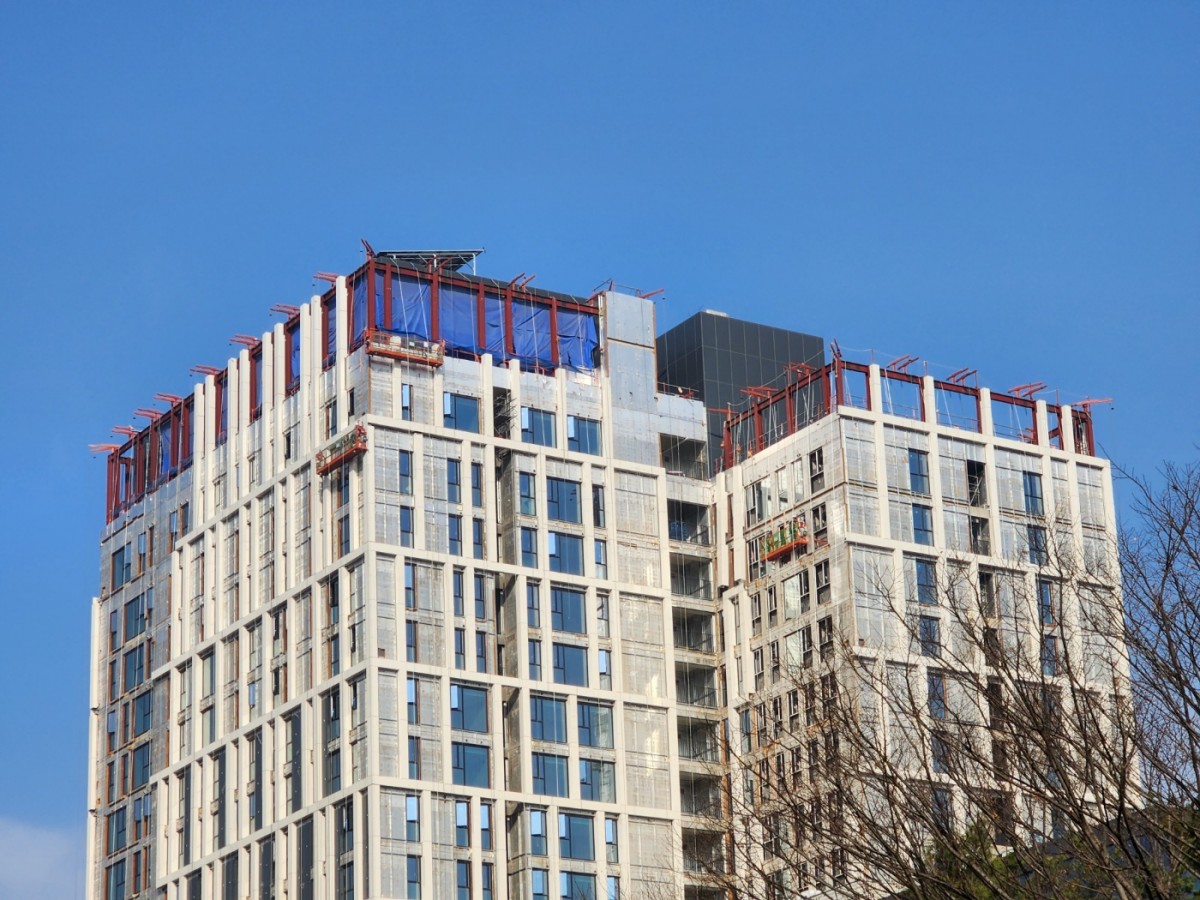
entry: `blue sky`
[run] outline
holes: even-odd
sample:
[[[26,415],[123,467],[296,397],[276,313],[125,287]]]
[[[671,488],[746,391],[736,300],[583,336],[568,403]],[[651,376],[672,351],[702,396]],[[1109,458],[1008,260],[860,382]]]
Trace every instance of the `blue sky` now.
[[[587,293],[605,279],[665,292],[658,306],[661,327],[706,307],[838,339],[843,348],[920,356],[936,375],[969,365],[993,388],[1044,380],[1067,402],[1087,396],[1116,399],[1097,413],[1097,435],[1107,456],[1145,473],[1163,459],[1196,457],[1200,400],[1194,349],[1200,318],[1200,5],[1162,4],[789,4],[529,3],[512,12],[481,4],[4,4],[0,30],[10,38],[0,59],[0,266],[8,279],[2,405],[15,429],[3,447],[3,564],[7,574],[8,644],[0,662],[7,739],[0,748],[0,857],[25,827],[78,838],[84,819],[89,598],[95,593],[104,465],[86,451],[160,391],[185,392],[193,363],[223,364],[232,334],[267,329],[270,305],[307,299],[315,270],[349,271],[361,261],[360,235],[380,248],[485,246],[479,272],[505,278],[536,271],[538,286]],[[50,880],[40,896],[69,896],[75,882]]]

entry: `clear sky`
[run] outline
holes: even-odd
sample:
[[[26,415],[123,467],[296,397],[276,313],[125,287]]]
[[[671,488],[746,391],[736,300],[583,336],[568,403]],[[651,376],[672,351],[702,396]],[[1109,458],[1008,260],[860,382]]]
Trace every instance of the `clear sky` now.
[[[382,248],[486,247],[479,273],[502,278],[537,272],[537,286],[587,294],[603,280],[665,291],[657,310],[663,328],[704,307],[837,339],[850,356],[874,347],[881,362],[911,352],[939,375],[969,365],[993,388],[1044,380],[1066,401],[1113,396],[1115,406],[1097,410],[1097,436],[1108,457],[1147,473],[1162,459],[1196,457],[1200,406],[1195,345],[1200,326],[1200,5],[1192,3],[610,3],[444,4],[8,3],[0,8],[0,268],[6,279],[2,408],[13,430],[5,444],[1,526],[8,628],[0,666],[0,896],[17,895],[15,868],[35,873],[20,897],[74,896],[87,798],[85,766],[90,598],[96,590],[104,463],[86,451],[160,392],[187,392],[193,363],[223,364],[231,335],[268,329],[270,305],[308,299],[315,270],[349,271],[362,261],[359,236]]]

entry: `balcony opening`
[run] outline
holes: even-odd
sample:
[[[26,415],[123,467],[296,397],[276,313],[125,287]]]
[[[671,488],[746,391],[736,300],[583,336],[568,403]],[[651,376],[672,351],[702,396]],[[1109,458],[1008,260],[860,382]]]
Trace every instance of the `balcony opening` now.
[[[711,563],[706,560],[690,559],[672,552],[670,559],[672,593],[678,596],[698,600],[711,600],[713,596],[711,577]]]
[[[673,541],[707,546],[711,545],[711,537],[709,525],[709,510],[707,506],[669,499],[667,505],[669,538]]]
[[[700,652],[713,652],[714,648],[713,617],[711,613],[676,607],[673,612],[674,644],[676,648]]]
[[[660,434],[660,454],[661,464],[668,473],[696,479],[706,479],[708,475],[707,442],[700,440],[692,440],[668,434]]]
[[[716,776],[681,772],[680,777],[680,796],[681,810],[685,815],[718,818],[722,815],[722,802],[721,779]]]
[[[708,763],[716,763],[720,761],[720,752],[719,733],[720,723],[705,719],[696,719],[680,714],[677,720],[677,730],[679,753],[682,759]]]
[[[715,709],[721,702],[717,675],[717,671],[714,667],[687,662],[677,662],[675,678],[678,703]]]

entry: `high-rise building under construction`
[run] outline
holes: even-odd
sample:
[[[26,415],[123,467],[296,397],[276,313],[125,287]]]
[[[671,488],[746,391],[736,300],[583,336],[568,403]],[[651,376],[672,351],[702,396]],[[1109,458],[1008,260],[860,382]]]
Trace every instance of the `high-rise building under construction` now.
[[[941,379],[824,356],[821,339],[703,313],[657,339],[652,301],[610,288],[584,298],[466,274],[472,252],[371,253],[364,265],[300,307],[276,307],[284,319],[220,367],[196,367],[203,379],[184,397],[163,394],[148,426],[109,449],[100,596],[94,601],[88,897],[247,900],[385,898],[718,898],[739,854],[736,805],[755,790],[740,773],[776,755],[768,740],[804,718],[803,674],[839,649],[929,662],[952,625],[925,594],[949,554],[966,560],[973,578],[1003,572],[1032,580],[1047,548],[1046,516],[1066,508],[1085,553],[1112,540],[1113,512],[1107,464],[1091,455],[1090,416],[1020,394],[992,394],[961,377]],[[911,648],[874,585],[885,570],[896,585],[912,584],[921,643]],[[811,867],[779,887],[835,886],[845,862],[827,842],[810,847]],[[713,383],[744,398],[713,418]],[[736,373],[721,368],[736,357],[755,361]]]

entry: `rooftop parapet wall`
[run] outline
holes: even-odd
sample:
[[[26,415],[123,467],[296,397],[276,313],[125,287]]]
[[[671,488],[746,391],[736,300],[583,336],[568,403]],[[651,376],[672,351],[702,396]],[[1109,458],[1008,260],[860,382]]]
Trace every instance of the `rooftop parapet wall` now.
[[[901,418],[1087,455],[1095,455],[1092,417],[1086,406],[1071,407],[968,385],[964,379],[942,380],[836,358],[821,368],[792,366],[787,384],[780,388],[748,388],[751,401],[747,409],[727,412],[720,467],[729,468],[840,408],[861,409]]]

